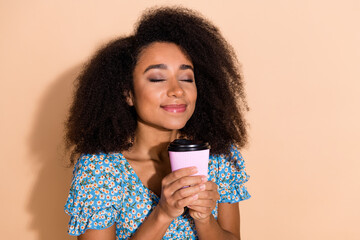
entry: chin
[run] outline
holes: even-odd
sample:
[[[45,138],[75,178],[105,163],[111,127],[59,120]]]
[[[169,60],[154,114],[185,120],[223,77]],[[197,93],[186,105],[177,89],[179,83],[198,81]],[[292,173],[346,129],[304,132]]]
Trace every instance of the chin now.
[[[163,122],[163,124],[161,124],[162,127],[166,129],[173,130],[177,130],[181,129],[186,125],[187,121],[181,121],[171,120],[170,122],[170,120],[166,122]]]
[[[186,123],[184,124],[165,124],[167,125],[163,127],[166,129],[173,130],[179,130],[183,128],[186,124]]]

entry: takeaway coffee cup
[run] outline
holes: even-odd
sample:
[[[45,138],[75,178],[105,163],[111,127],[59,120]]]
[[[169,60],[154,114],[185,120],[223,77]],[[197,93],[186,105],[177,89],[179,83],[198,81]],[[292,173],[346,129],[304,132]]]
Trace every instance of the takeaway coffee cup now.
[[[170,160],[171,167],[172,171],[175,171],[182,168],[191,167],[196,166],[199,172],[193,175],[201,175],[208,176],[208,165],[209,159],[210,147],[209,143],[200,141],[194,141],[183,139],[177,139],[169,144],[168,148]]]

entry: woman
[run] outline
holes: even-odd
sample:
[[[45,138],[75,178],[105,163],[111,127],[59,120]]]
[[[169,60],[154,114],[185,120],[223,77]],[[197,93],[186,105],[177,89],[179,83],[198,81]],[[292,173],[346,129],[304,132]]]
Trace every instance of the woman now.
[[[183,8],[159,8],[150,10],[142,16],[132,35],[119,38],[101,49],[89,63],[79,78],[74,100],[67,123],[67,142],[72,151],[72,164],[78,156],[74,169],[74,177],[65,209],[70,216],[69,233],[84,239],[240,239],[238,202],[250,197],[244,185],[248,178],[244,168],[244,162],[237,149],[244,146],[247,139],[244,112],[248,110],[243,89],[243,84],[234,52],[215,27],[197,13]],[[186,168],[171,172],[167,147],[176,137],[210,142],[211,154],[209,162],[209,178],[193,175],[198,169]]]

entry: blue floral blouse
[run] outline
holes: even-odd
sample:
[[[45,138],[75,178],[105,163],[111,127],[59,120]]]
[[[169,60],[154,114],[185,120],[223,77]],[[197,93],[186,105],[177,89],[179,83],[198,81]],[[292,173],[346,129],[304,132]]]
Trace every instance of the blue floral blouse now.
[[[151,212],[159,201],[159,197],[154,193],[142,184],[139,178],[125,158],[121,153],[115,153],[103,154],[93,154],[81,155],[74,168],[72,182],[69,195],[65,207],[65,211],[70,217],[68,232],[71,235],[79,235],[84,233],[88,229],[104,229],[111,226],[116,222],[116,239],[126,239],[131,236]],[[250,196],[244,184],[249,178],[245,171],[244,161],[239,151],[233,147],[230,156],[220,155],[211,155],[209,162],[209,181],[217,182],[219,195],[221,197],[212,213],[216,219],[218,203],[235,203],[250,198]],[[186,210],[184,214],[174,219],[164,235],[163,239],[198,239],[194,222]]]

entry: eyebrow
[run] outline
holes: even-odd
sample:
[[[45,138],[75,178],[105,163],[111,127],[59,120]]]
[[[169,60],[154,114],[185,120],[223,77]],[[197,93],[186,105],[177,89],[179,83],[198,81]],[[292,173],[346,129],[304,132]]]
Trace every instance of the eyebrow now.
[[[167,69],[167,65],[163,64],[154,64],[156,65],[152,65],[148,66],[145,70],[144,73],[150,70],[151,69]],[[181,65],[180,65],[179,69],[181,70],[185,70],[189,69],[193,71],[194,71],[192,66],[191,65],[183,64]]]

